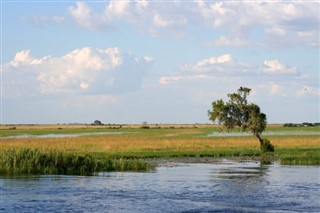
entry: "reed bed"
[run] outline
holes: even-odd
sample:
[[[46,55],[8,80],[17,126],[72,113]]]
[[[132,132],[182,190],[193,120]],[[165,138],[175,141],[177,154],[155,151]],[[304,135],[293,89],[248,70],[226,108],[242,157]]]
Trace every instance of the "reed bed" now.
[[[316,165],[320,165],[320,158],[318,157],[281,157],[280,160],[280,164],[285,165]]]
[[[9,149],[1,152],[0,163],[0,174],[9,175],[32,174],[68,175],[91,175],[97,172],[122,171],[146,171],[154,169],[154,165],[141,161],[136,160],[112,159],[96,159],[89,155],[88,154],[83,156],[75,154],[64,153],[60,151],[42,151],[39,149],[20,148],[16,149]]]

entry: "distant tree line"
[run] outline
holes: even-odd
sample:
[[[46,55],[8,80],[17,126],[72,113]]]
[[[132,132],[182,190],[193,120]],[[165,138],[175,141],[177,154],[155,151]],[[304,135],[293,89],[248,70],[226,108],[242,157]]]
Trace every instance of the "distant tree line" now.
[[[320,123],[318,122],[314,123],[304,122],[302,123],[295,124],[293,123],[286,123],[282,126],[287,127],[309,127],[320,126]]]

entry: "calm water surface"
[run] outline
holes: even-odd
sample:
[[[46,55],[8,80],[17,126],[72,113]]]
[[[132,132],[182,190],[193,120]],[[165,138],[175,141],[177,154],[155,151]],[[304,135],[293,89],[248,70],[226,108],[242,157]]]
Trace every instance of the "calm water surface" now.
[[[153,173],[100,173],[95,176],[88,177],[68,176],[46,176],[0,177],[0,212],[320,212],[320,167],[312,166],[281,166],[277,164],[262,166],[257,162],[239,162],[227,160],[214,164],[179,164],[172,167],[166,166],[160,167]]]

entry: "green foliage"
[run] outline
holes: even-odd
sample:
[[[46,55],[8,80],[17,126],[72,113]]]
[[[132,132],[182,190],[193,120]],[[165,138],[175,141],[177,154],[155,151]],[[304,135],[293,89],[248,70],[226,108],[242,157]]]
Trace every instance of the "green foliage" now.
[[[213,122],[217,122],[223,125],[226,129],[231,129],[238,126],[244,131],[248,131],[254,134],[254,135],[259,134],[265,130],[266,126],[266,115],[260,112],[260,107],[252,103],[248,105],[247,97],[250,93],[251,89],[243,87],[240,87],[237,93],[228,94],[229,100],[228,102],[224,102],[222,99],[212,102],[212,111],[208,110],[209,119]]]
[[[268,139],[262,139],[262,143],[260,144],[260,148],[262,153],[270,152],[274,152],[274,147],[270,142]]]
[[[264,152],[266,148],[269,151],[274,150],[274,148],[270,142],[267,143],[270,145],[264,145],[264,140],[260,137],[261,133],[265,130],[267,123],[267,119],[265,114],[260,111],[260,107],[257,105],[252,103],[248,104],[247,98],[250,93],[251,89],[244,87],[240,87],[236,93],[228,94],[229,99],[228,102],[224,102],[222,99],[212,102],[212,111],[210,110],[208,111],[209,119],[213,122],[217,122],[228,130],[232,129],[238,126],[244,131],[248,131],[254,135],[258,138],[261,145],[261,151]]]
[[[73,154],[68,154],[56,151],[43,152],[38,149],[31,149],[21,148],[19,149],[10,149],[3,152],[0,158],[0,174],[7,174],[11,175],[24,174],[39,174],[72,175],[91,175],[95,172],[110,171],[146,171],[153,168],[154,166],[142,161],[134,160],[112,159],[108,159],[98,160],[89,155],[82,156]]]

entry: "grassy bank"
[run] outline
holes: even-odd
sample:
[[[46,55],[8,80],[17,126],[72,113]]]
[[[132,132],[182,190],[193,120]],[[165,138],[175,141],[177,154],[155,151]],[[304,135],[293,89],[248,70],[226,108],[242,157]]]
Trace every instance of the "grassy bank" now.
[[[148,171],[154,169],[154,165],[142,161],[136,160],[113,159],[107,158],[101,159],[97,159],[88,154],[83,156],[75,154],[70,154],[59,151],[43,151],[39,149],[17,148],[19,149],[9,149],[1,152],[0,161],[0,174],[7,175],[33,174],[66,175],[91,175],[97,172],[122,171]]]
[[[218,127],[203,126],[199,125],[179,126],[168,125],[166,126],[152,126],[148,129],[142,129],[138,126],[117,128],[84,126],[46,126],[42,128],[39,126],[17,126],[16,129],[9,129],[6,125],[1,131],[2,136],[27,135],[67,134],[86,133],[107,133],[104,135],[89,135],[78,137],[51,137],[35,138],[31,137],[21,138],[13,138],[1,139],[0,146],[0,153],[7,150],[25,148],[42,150],[45,152],[55,151],[70,155],[83,156],[88,155],[97,160],[142,159],[146,158],[173,157],[203,157],[260,156],[259,144],[256,138],[252,136],[214,137],[208,137],[209,134],[220,131]],[[320,135],[316,133],[320,131],[320,127],[298,127],[292,128],[276,126],[269,126],[265,133],[272,133],[266,136],[275,146],[276,150],[273,154],[273,158],[278,159],[281,164],[320,165]],[[279,132],[285,134],[276,134]]]

